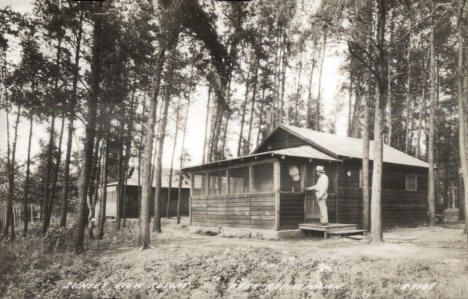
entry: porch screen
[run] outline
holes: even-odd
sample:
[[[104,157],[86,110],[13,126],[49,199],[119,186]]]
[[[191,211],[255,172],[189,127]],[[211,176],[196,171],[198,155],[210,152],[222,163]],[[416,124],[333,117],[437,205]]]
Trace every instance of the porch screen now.
[[[226,171],[218,171],[216,172],[212,172],[208,174],[208,181],[209,185],[208,190],[208,194],[212,195],[215,194],[225,194],[227,190],[227,180]]]
[[[247,167],[242,167],[240,168],[234,168],[229,170],[229,190],[231,194],[249,193],[249,168]]]
[[[207,193],[205,192],[206,184],[206,175],[202,174],[194,174],[193,177],[193,185],[192,187],[193,195],[201,195]]]
[[[280,190],[290,192],[301,192],[301,180],[303,175],[301,172],[300,165],[297,163],[281,163],[281,178],[280,182],[281,182]]]
[[[253,166],[253,192],[273,192],[273,166],[272,162],[267,164],[261,164]]]

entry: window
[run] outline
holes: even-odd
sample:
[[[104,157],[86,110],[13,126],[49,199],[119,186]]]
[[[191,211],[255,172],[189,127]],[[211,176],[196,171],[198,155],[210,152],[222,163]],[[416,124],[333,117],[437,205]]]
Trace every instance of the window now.
[[[273,190],[273,166],[272,162],[267,164],[261,164],[253,166],[253,188],[252,192],[272,192]]]
[[[193,195],[200,195],[205,194],[206,179],[206,175],[202,174],[194,174],[193,177],[193,185],[192,192],[193,190]]]
[[[406,175],[405,178],[405,190],[408,191],[417,191],[417,176],[415,175]]]
[[[231,194],[249,193],[249,168],[247,167],[242,167],[240,168],[229,169],[229,190]]]
[[[301,182],[302,174],[298,164],[294,163],[281,163],[281,184],[280,191],[297,192],[301,192]]]
[[[227,182],[226,171],[216,171],[218,172],[213,172],[208,174],[208,184],[209,182],[208,190],[208,194],[212,195],[215,194],[225,194],[227,190]]]

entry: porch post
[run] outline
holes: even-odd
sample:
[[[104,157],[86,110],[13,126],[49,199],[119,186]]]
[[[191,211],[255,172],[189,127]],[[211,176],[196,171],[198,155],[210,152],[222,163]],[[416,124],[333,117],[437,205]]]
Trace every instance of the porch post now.
[[[280,162],[276,160],[273,164],[273,183],[275,194],[275,229],[277,232],[280,228],[280,174],[281,176],[280,167]]]

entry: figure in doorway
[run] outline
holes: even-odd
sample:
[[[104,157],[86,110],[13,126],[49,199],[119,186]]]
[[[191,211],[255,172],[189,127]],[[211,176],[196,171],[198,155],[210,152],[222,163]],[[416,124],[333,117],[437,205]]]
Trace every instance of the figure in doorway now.
[[[318,204],[320,211],[320,225],[324,225],[328,224],[328,214],[326,202],[328,196],[327,189],[328,191],[329,182],[328,177],[325,173],[324,167],[320,165],[316,167],[316,170],[318,177],[316,184],[310,187],[306,188],[306,190],[315,191],[315,193]]]

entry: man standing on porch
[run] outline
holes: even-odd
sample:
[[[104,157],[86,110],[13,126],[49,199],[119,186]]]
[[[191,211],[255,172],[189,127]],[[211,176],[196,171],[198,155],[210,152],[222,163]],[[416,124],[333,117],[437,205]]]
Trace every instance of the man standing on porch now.
[[[318,179],[316,184],[310,187],[306,188],[306,190],[315,191],[315,193],[318,204],[320,211],[320,224],[324,225],[328,224],[328,214],[326,202],[328,195],[327,191],[328,189],[329,181],[327,176],[325,173],[324,167],[319,164],[316,168],[317,176],[318,174]]]

